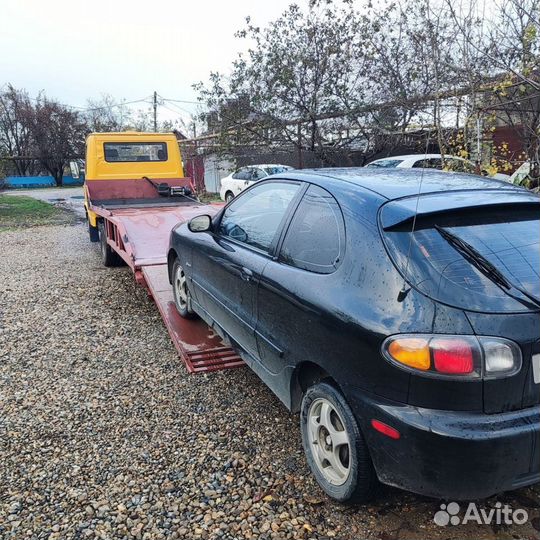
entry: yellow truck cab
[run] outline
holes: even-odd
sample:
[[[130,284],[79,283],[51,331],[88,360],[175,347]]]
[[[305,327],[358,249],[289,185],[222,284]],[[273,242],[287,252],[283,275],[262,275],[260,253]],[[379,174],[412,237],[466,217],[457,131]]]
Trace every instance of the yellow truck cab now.
[[[139,188],[149,179],[153,181],[166,181],[184,178],[180,151],[176,136],[172,133],[112,132],[114,133],[93,133],[88,136],[86,142],[86,178],[84,186],[85,206],[90,228],[97,229],[98,215],[92,209],[91,199],[107,190],[111,198],[122,193],[125,199],[130,197],[134,199],[145,192]]]

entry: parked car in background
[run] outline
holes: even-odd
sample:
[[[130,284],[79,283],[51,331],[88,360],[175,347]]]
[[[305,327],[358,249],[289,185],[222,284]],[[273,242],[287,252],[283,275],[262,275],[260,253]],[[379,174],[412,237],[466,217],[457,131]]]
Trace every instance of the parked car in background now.
[[[536,171],[531,169],[531,162],[527,161],[522,164],[510,177],[509,182],[526,188],[536,193],[540,192],[540,185],[539,187],[538,177],[540,176],[540,172],[537,167]]]
[[[277,164],[264,164],[241,167],[233,173],[221,180],[221,184],[220,195],[222,200],[228,202],[241,193],[245,189],[251,185],[269,176],[290,170],[293,167]]]
[[[186,318],[199,316],[238,349],[247,363],[291,411],[299,411],[303,443],[309,467],[326,493],[339,501],[369,499],[377,480],[432,497],[455,500],[480,498],[540,481],[540,227],[540,199],[524,189],[478,176],[431,171],[352,168],[290,171],[254,184],[214,216],[201,215],[171,232],[168,265],[177,311]],[[418,195],[418,183],[422,175],[422,195]]]
[[[463,172],[472,174],[476,174],[476,167],[474,163],[466,159],[456,156],[444,156],[444,169],[443,166],[442,154],[412,154],[408,155],[394,156],[373,161],[366,165],[367,167],[388,168],[401,168],[407,169],[414,168],[425,168],[456,172]],[[501,173],[497,173],[491,177],[501,180],[508,180],[510,176]],[[483,176],[490,176],[486,170],[481,171]]]

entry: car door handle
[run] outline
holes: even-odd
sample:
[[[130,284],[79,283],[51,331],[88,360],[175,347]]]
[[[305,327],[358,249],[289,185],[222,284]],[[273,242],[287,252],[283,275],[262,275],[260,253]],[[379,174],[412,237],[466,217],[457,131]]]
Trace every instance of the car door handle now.
[[[243,267],[241,269],[241,278],[246,281],[250,281],[251,280],[253,276],[253,273],[249,268]]]

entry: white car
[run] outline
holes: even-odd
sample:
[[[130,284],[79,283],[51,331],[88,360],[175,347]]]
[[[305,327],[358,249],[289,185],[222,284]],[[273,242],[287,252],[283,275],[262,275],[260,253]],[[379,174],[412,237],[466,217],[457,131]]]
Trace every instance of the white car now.
[[[253,165],[242,167],[237,170],[233,173],[221,180],[220,196],[222,200],[228,202],[238,195],[245,189],[256,182],[265,178],[271,175],[281,173],[294,168],[285,165],[277,164],[262,164],[260,165]]]
[[[425,168],[443,170],[442,154],[412,154],[410,155],[393,156],[376,160],[366,165],[367,167],[388,168]],[[445,166],[445,170],[456,172],[463,172],[476,174],[476,168],[475,164],[468,160],[457,156],[444,156]],[[497,173],[491,177],[501,180],[508,180],[509,176],[501,173]],[[482,176],[490,176],[486,171],[482,171]]]

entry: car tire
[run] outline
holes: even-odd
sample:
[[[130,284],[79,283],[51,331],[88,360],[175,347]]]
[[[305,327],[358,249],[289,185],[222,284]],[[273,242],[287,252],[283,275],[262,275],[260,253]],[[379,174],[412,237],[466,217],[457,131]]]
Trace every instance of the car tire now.
[[[342,395],[336,388],[327,382],[321,382],[309,388],[303,396],[300,417],[302,440],[308,464],[318,483],[329,497],[342,503],[365,502],[371,498],[378,483],[367,446],[352,411]]]
[[[234,199],[234,195],[233,192],[229,191],[227,191],[225,195],[225,202],[228,203]]]
[[[172,275],[172,283],[174,300],[177,310],[181,317],[188,319],[192,319],[197,318],[197,314],[193,311],[191,303],[191,296],[187,284],[187,279],[183,269],[178,259],[176,259],[173,264]]]
[[[104,222],[100,221],[98,224],[99,236],[101,252],[101,257],[103,265],[107,267],[111,267],[120,266],[123,262],[119,255],[108,245]]]

